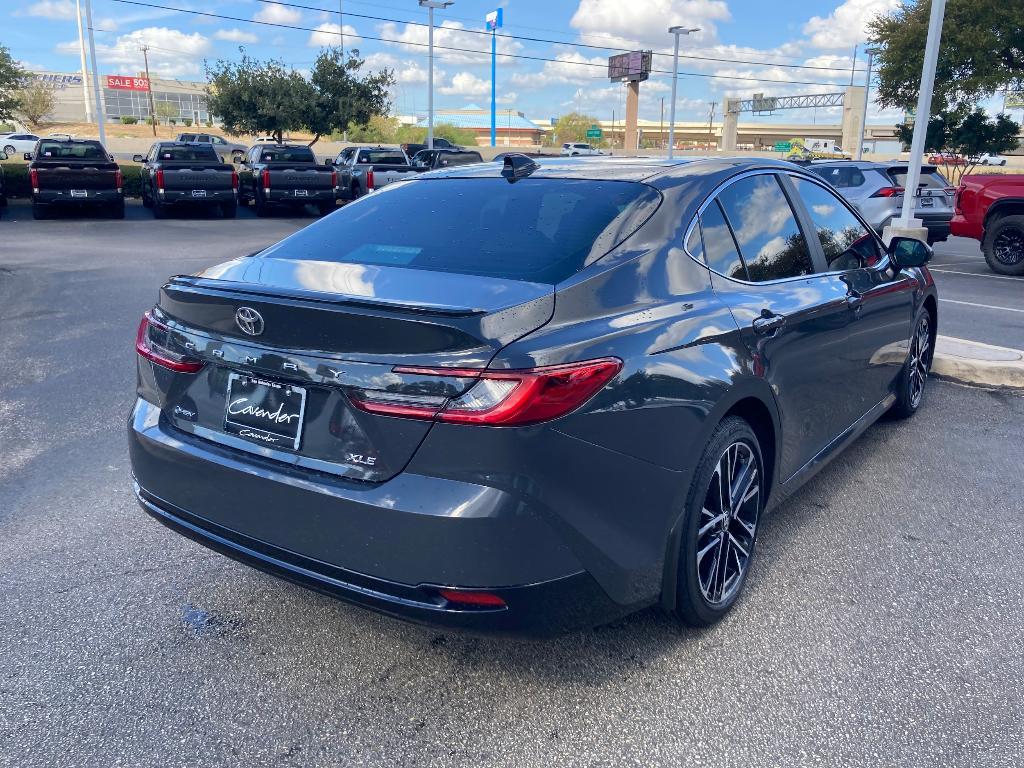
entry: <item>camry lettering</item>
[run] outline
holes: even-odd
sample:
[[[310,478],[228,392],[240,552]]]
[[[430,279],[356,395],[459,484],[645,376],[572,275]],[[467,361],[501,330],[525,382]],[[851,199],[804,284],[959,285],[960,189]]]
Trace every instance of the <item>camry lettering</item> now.
[[[284,404],[279,404],[276,410],[272,411],[255,405],[249,404],[248,398],[238,398],[230,403],[228,407],[228,414],[233,415],[250,415],[259,418],[264,418],[271,422],[276,424],[285,423],[290,423],[294,419],[298,419],[301,414],[287,414],[283,413]]]

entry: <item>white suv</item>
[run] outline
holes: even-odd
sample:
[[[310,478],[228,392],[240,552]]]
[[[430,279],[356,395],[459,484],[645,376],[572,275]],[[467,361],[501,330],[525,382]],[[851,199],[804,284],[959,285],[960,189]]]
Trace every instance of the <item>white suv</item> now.
[[[588,143],[563,143],[560,155],[567,156],[592,155],[600,155],[605,154]]]

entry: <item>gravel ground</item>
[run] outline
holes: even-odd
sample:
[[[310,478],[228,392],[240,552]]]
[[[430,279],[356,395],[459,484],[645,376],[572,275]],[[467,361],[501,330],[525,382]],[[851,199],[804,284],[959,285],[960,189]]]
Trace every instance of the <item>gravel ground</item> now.
[[[1024,482],[1020,469],[1024,397],[932,381],[923,410],[908,423],[880,422],[763,525],[758,556],[744,599],[723,623],[704,632],[682,629],[652,610],[618,623],[544,642],[474,637],[403,624],[279,581],[209,552],[149,520],[132,501],[124,428],[133,393],[133,337],[138,318],[153,301],[161,278],[255,250],[304,224],[310,219],[154,220],[132,206],[128,222],[0,220],[0,698],[0,766],[516,766],[1019,766],[1024,758],[1024,710],[1019,685],[1024,668]]]

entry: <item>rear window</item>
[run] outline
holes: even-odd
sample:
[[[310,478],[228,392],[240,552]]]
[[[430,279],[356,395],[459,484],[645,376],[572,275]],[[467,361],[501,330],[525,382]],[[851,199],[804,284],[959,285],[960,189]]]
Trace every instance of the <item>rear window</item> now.
[[[919,184],[929,188],[945,188],[951,186],[937,169],[922,166]],[[896,186],[905,187],[908,171],[908,166],[889,168],[889,174]]]
[[[838,189],[859,187],[865,183],[865,178],[860,169],[850,166],[817,166],[811,165],[809,170],[826,180]]]
[[[266,147],[261,149],[259,158],[261,162],[292,162],[313,163],[317,162],[313,153],[308,147]]]
[[[219,162],[219,158],[211,145],[207,144],[193,144],[188,146],[163,146],[158,149],[156,156],[158,160],[169,161],[208,161]]]
[[[342,209],[263,252],[263,257],[392,266],[552,284],[568,278],[636,230],[656,208],[661,195],[649,186],[634,182],[529,178],[510,185],[503,177],[478,179],[424,179],[392,185]]]
[[[90,159],[107,160],[107,156],[100,142],[69,142],[47,141],[43,140],[39,145],[37,156],[41,158],[82,159]]]
[[[407,161],[406,158],[402,152],[394,150],[360,150],[356,162],[360,164],[406,165]]]

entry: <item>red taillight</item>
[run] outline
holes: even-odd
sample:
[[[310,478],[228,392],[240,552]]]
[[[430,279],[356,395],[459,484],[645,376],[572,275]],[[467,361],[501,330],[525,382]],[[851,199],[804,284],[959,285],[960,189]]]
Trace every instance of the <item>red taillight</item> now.
[[[452,423],[494,426],[520,426],[552,420],[567,414],[584,404],[621,370],[622,362],[615,357],[570,364],[509,371],[470,371],[459,369],[400,367],[393,368],[395,373],[441,377],[461,377],[474,376],[478,379],[465,393],[442,404],[419,404],[409,401],[399,402],[372,399],[372,393],[363,398],[357,396],[352,399],[356,407],[371,413]]]
[[[239,176],[237,171],[232,170],[232,184],[233,190],[237,192],[239,188]]]
[[[332,178],[331,176],[332,183],[332,187],[336,187],[338,186],[337,177],[337,172],[336,170],[332,170]]]
[[[177,359],[170,350],[158,349],[151,338],[150,333],[151,327],[164,333],[169,333],[170,329],[166,326],[153,319],[150,313],[146,313],[142,318],[138,328],[136,342],[136,350],[138,354],[156,364],[179,373],[195,373],[202,369],[203,362],[181,358]]]
[[[38,170],[34,168],[30,170],[30,182],[34,193],[39,193],[39,179]]]
[[[367,190],[370,191],[374,190],[375,187],[374,174],[372,169],[368,170],[366,175],[367,185]]]
[[[261,180],[263,188],[265,192],[269,192],[271,187],[270,182],[270,173],[269,169],[264,169],[261,174]]]
[[[954,196],[953,204],[955,213],[961,215],[963,214],[961,203],[961,198],[963,187],[956,189]]]
[[[157,187],[158,193],[163,194],[165,187],[164,171],[162,169],[158,169],[155,174],[155,182]]]
[[[904,194],[904,187],[889,186],[891,187],[884,187],[876,191],[872,196],[878,198],[886,198],[895,197]]]
[[[457,605],[478,608],[507,608],[506,602],[499,596],[489,592],[448,589],[438,589],[439,595],[449,602]]]
[[[115,172],[115,186],[118,192],[122,191],[123,185],[123,175],[121,170],[118,168]]]

